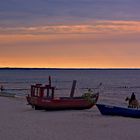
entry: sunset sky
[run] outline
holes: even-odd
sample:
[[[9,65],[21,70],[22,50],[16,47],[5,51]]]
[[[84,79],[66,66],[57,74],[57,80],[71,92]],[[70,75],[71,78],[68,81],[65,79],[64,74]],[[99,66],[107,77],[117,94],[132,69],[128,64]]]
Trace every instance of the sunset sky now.
[[[67,68],[140,68],[140,0],[1,0],[0,3],[0,67],[22,67]]]

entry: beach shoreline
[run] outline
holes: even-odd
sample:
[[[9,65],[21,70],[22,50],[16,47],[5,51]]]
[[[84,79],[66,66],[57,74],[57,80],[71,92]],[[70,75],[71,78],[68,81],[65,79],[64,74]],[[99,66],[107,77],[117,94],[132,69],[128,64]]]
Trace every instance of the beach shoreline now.
[[[35,140],[33,139],[42,140],[59,140],[59,139],[63,140],[67,139],[68,140],[83,140],[87,139],[102,140],[102,139],[107,140],[111,139],[112,140],[130,140],[135,139],[133,140],[138,140],[140,136],[139,129],[139,123],[140,125],[139,119],[131,118],[120,117],[102,116],[95,105],[92,109],[87,110],[83,110],[57,111],[53,111],[33,110],[29,105],[28,107],[25,99],[11,98],[4,97],[0,97],[0,109],[1,113],[0,120],[0,132],[1,140],[12,140],[10,139],[17,140]]]

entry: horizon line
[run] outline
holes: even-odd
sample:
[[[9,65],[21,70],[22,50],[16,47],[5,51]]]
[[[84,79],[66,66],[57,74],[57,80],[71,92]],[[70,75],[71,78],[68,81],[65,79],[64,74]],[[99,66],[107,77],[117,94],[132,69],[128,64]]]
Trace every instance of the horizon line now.
[[[21,68],[21,70],[25,69],[23,70],[140,70],[140,68],[56,68],[58,67],[54,68],[47,68],[39,67],[41,68],[35,67],[0,67],[0,70],[4,69],[2,70],[6,69],[9,70],[7,69],[12,70],[17,70],[15,69],[20,70]]]

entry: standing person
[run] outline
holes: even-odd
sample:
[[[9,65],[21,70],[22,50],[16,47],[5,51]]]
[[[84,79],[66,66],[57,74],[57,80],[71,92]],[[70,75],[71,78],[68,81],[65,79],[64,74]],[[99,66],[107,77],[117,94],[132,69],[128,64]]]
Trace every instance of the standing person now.
[[[128,97],[124,100],[129,101],[129,103],[128,107],[131,108],[139,108],[140,107],[139,102],[138,102],[134,93],[133,91],[130,98]]]
[[[134,101],[135,99],[136,101],[136,97],[133,91],[130,99],[130,102]]]
[[[3,91],[4,89],[3,85],[0,86],[0,91]]]

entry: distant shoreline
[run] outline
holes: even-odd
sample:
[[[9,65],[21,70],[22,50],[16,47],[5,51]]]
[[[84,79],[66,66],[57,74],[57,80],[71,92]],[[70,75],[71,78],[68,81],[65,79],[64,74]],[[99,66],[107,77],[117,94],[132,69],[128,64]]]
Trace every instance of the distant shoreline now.
[[[1,67],[0,70],[140,70],[140,68],[15,68],[5,67]]]

